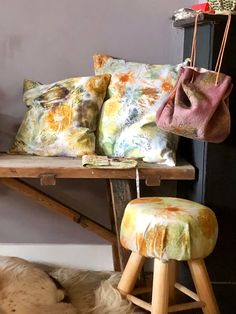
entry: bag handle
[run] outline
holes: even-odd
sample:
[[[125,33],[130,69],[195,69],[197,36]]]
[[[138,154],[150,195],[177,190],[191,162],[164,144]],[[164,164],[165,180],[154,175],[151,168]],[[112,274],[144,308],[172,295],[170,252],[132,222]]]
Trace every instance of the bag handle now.
[[[222,41],[216,64],[215,67],[215,72],[217,72],[216,78],[215,85],[217,85],[219,78],[220,71],[222,64],[225,48],[228,36],[231,20],[231,13],[229,13],[228,16]],[[191,57],[190,61],[190,65],[191,67],[195,67],[196,61],[196,50],[197,40],[196,42],[197,37],[198,19],[198,18],[201,13],[197,13],[196,17],[195,18],[194,28],[192,44]]]

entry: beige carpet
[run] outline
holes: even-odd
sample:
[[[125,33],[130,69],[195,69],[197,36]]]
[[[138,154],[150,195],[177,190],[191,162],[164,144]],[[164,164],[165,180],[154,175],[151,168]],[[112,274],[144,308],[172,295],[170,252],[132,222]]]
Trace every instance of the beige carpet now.
[[[54,268],[44,265],[36,265],[25,260],[17,258],[0,256],[0,314],[84,314],[88,313],[93,314],[142,314],[146,312],[136,308],[121,297],[115,288],[120,278],[120,273],[89,271],[61,268]],[[56,279],[62,287],[58,287],[48,274]],[[69,299],[69,303],[65,303],[65,296]]]

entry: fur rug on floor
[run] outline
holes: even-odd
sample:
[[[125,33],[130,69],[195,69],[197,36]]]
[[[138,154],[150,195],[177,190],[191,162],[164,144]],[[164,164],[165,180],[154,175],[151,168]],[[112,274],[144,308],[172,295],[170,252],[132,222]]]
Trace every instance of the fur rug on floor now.
[[[19,258],[0,256],[0,314],[75,314],[138,314],[147,313],[136,308],[121,297],[115,288],[120,278],[120,273],[109,272],[88,271],[64,268],[53,268],[43,265],[35,265],[29,262]],[[56,279],[61,286],[59,287],[50,277],[50,276]]]
[[[64,269],[55,269],[49,273],[60,282],[65,288],[72,303],[77,310],[77,314],[84,314],[88,313],[97,314],[142,314],[145,312],[134,307],[124,299],[121,296],[115,288],[120,278],[120,274],[118,273],[90,271],[83,271]]]

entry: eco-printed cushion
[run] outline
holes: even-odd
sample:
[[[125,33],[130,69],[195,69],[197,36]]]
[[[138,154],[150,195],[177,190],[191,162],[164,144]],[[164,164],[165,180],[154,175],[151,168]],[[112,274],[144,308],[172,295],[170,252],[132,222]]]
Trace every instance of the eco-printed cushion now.
[[[14,143],[10,150],[10,153],[25,154],[30,154],[42,156],[58,156],[75,157],[95,153],[95,133],[97,126],[99,111],[103,103],[104,99],[110,79],[110,75],[99,75],[101,76],[81,77],[70,78],[55,83],[44,85],[35,81],[25,80],[24,85],[24,93],[23,98],[27,108],[24,118],[19,129]]]
[[[152,65],[140,63],[129,62],[104,55],[99,54],[94,56],[94,65],[96,74],[103,74],[107,73],[112,75],[108,90],[108,98],[103,105],[100,116],[97,134],[97,146],[100,153],[112,157],[121,157],[140,158],[147,162],[154,162],[171,166],[175,166],[175,156],[178,140],[177,136],[159,129],[156,125],[156,112],[159,107],[160,101],[167,97],[177,81],[180,69],[185,63],[174,65]]]

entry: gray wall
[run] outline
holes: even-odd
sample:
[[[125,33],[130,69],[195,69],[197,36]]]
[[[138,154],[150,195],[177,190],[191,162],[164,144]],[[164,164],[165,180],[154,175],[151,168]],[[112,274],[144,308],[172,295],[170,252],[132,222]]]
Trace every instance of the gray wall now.
[[[37,80],[46,83],[73,76],[81,76],[93,74],[92,55],[96,52],[101,52],[133,61],[151,63],[176,63],[182,60],[182,31],[173,29],[170,18],[175,9],[191,5],[195,1],[122,0],[43,0],[39,1],[31,0],[9,0],[1,1],[0,20],[0,151],[6,151],[11,143],[22,119],[25,108],[22,102],[22,83],[25,78]],[[77,225],[60,217],[16,193],[0,185],[0,242],[5,243],[36,243],[40,242],[57,243],[77,243],[78,231]],[[46,191],[104,224],[109,225],[108,208],[105,191],[105,183],[101,181],[77,180],[63,180],[55,187],[46,188]],[[31,180],[32,185],[37,185],[37,180]]]

